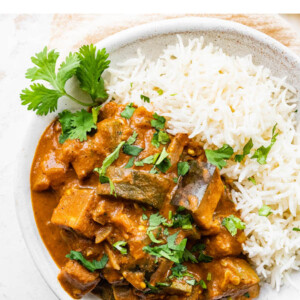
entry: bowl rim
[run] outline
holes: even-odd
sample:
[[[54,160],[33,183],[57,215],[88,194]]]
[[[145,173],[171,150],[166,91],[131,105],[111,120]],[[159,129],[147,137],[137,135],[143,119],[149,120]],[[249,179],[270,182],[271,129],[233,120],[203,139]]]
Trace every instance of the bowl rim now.
[[[147,23],[123,30],[105,38],[94,45],[99,48],[106,48],[107,52],[109,53],[140,40],[147,39],[166,34],[206,31],[236,32],[246,37],[256,40],[265,46],[280,54],[300,72],[300,58],[291,50],[273,38],[255,29],[236,22],[216,18],[200,17],[183,17]],[[58,299],[67,300],[71,299],[61,287],[56,278],[54,278],[49,269],[41,267],[46,261],[51,268],[57,268],[44,244],[36,226],[34,229],[31,225],[33,219],[35,225],[35,221],[31,202],[30,183],[28,179],[30,175],[25,171],[20,173],[20,167],[25,170],[31,170],[32,159],[26,162],[23,150],[28,146],[28,138],[32,138],[29,129],[33,127],[37,117],[34,114],[27,127],[26,133],[21,144],[22,146],[17,156],[13,180],[15,208],[19,226],[29,253],[37,269],[53,293]],[[28,201],[26,212],[20,209],[23,201]],[[33,157],[34,153],[31,153],[28,158]],[[31,146],[36,149],[37,144]],[[36,138],[39,141],[40,136]],[[30,201],[24,200],[29,198]],[[35,235],[38,231],[38,236]]]

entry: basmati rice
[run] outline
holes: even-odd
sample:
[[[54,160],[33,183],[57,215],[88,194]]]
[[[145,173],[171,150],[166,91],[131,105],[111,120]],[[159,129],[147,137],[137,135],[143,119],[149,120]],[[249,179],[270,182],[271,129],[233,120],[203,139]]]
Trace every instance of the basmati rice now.
[[[222,170],[222,174],[235,180],[236,190],[231,191],[233,198],[247,225],[245,232],[248,238],[243,247],[260,277],[279,290],[285,279],[292,270],[298,270],[300,266],[300,233],[291,229],[300,226],[300,147],[296,143],[295,117],[296,103],[295,90],[286,84],[285,79],[272,77],[270,70],[262,66],[254,65],[251,56],[237,57],[226,55],[221,49],[209,44],[204,46],[204,38],[190,40],[185,46],[178,35],[178,43],[167,47],[156,61],[150,61],[138,50],[136,57],[129,59],[118,65],[116,69],[109,68],[104,75],[109,95],[108,102],[113,98],[119,103],[135,103],[166,117],[168,121],[168,132],[173,134],[183,132],[203,143],[204,148],[217,148],[227,143],[234,148],[235,153],[241,154],[244,146],[251,137],[254,145],[251,154],[262,145],[269,146],[273,126],[277,123],[278,137],[267,158],[267,164],[261,165],[249,155],[242,163],[237,163],[232,160]],[[272,214],[267,217],[259,216],[258,211],[264,203],[272,208]],[[143,102],[139,95],[146,95],[151,99],[150,103]],[[247,179],[253,175],[256,181],[256,186]],[[159,94],[159,88],[164,92]]]

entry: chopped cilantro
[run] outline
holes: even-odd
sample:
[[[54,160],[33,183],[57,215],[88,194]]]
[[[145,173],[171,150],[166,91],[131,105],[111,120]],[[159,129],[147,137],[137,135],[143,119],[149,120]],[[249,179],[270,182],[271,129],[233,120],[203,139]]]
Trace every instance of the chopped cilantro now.
[[[267,147],[262,146],[256,150],[254,154],[251,158],[256,158],[258,163],[261,164],[266,164],[267,155],[268,155],[273,145],[275,144],[278,133],[275,134],[275,130],[276,130],[277,123],[276,123],[273,128],[272,131],[272,136],[270,145]]]
[[[146,214],[143,214],[142,216],[142,220],[148,220],[148,218]]]
[[[235,155],[235,161],[238,162],[242,162],[242,161],[246,155],[250,154],[250,150],[252,149],[253,145],[252,138],[250,138],[250,139],[246,144],[243,149],[243,154],[241,155]]]
[[[170,283],[162,282],[158,282],[157,281],[156,286],[164,287],[168,287],[172,284]]]
[[[154,112],[153,117],[154,120],[151,120],[151,126],[157,129],[157,130],[164,129],[166,120],[163,116],[159,116],[156,112],[155,114]]]
[[[293,231],[300,231],[300,228],[295,227],[294,226]]]
[[[130,104],[126,106],[124,110],[122,111],[121,116],[127,119],[130,119],[131,118],[133,114],[136,109],[136,108],[133,107],[133,103],[130,103]]]
[[[246,228],[245,225],[245,223],[243,222],[237,217],[233,215],[231,215],[229,216],[224,218],[222,222],[222,225],[226,227],[226,229],[230,232],[232,236],[235,236],[237,233],[237,229],[241,229],[242,230]]]
[[[166,219],[158,213],[154,214],[152,214],[149,219],[149,226],[150,230],[152,230],[156,228],[164,222],[166,222]]]
[[[92,116],[94,124],[97,124],[98,119],[98,115],[101,108],[101,104],[100,106],[94,107],[92,109]]]
[[[214,258],[203,253],[203,250],[205,250],[206,246],[205,244],[197,243],[199,244],[195,244],[192,248],[192,251],[195,252],[199,252],[199,254],[198,261],[201,262],[207,263],[212,261],[213,259]]]
[[[185,210],[186,208],[182,206],[180,206],[177,208],[177,212],[181,212]]]
[[[156,161],[159,155],[158,152],[157,154],[149,156],[144,159],[140,161],[136,161],[135,164],[137,166],[144,166],[144,164],[155,164]]]
[[[198,261],[196,257],[187,249],[184,250],[183,259],[185,261],[191,261],[193,263],[198,263]]]
[[[216,166],[220,169],[222,169],[228,163],[224,160],[227,160],[232,156],[233,152],[233,148],[228,145],[229,144],[224,144],[222,147],[216,150],[212,150],[206,149],[205,152],[207,159],[210,163]]]
[[[64,143],[68,139],[79,139],[81,142],[87,139],[87,133],[93,129],[97,129],[96,123],[94,122],[92,113],[87,112],[86,110],[82,109],[83,110],[72,113],[67,110],[62,111],[59,115],[59,121],[62,127],[62,133],[59,137],[59,142]]]
[[[257,184],[255,179],[253,175],[252,177],[249,177],[248,180],[249,181],[253,183],[255,186]]]
[[[123,147],[123,152],[128,155],[134,156],[138,156],[144,149],[137,146],[131,145],[127,143],[125,143]]]
[[[157,160],[155,164],[155,168],[156,166],[161,172],[165,173],[171,166],[171,162],[168,156],[168,154],[164,146],[163,150]]]
[[[175,266],[171,268],[171,272],[172,272],[171,276],[169,277],[170,279],[175,278],[182,278],[186,276],[191,277],[193,277],[193,275],[187,272],[187,267],[184,265],[180,264],[176,264]]]
[[[157,240],[153,233],[153,232],[148,230],[147,233],[151,241],[155,243],[159,244],[163,242],[162,240]]]
[[[169,234],[168,228],[165,228],[163,232],[164,235],[166,236],[170,235]]]
[[[150,103],[150,98],[144,95],[140,95],[141,100],[143,100],[145,102]]]
[[[168,214],[168,219],[171,220],[172,219],[172,215],[173,215],[172,211],[170,210]]]
[[[95,260],[91,261],[86,260],[82,254],[82,253],[77,251],[71,250],[69,254],[66,255],[67,258],[78,261],[87,269],[92,272],[99,269],[103,269],[106,265],[108,261],[108,257],[105,253],[102,257],[100,261]]]
[[[207,281],[211,281],[212,277],[212,274],[209,272],[207,275]]]
[[[193,286],[196,285],[196,280],[194,279],[189,279],[191,280],[186,280],[186,284],[187,282],[188,284]]]
[[[262,205],[262,206],[259,210],[259,216],[263,216],[268,217],[271,213],[272,215],[272,211],[271,207],[270,207],[266,205]]]
[[[134,165],[134,161],[135,157],[131,157],[125,167],[124,166],[125,169],[130,168]]]
[[[124,246],[128,243],[124,241],[119,241],[115,243],[114,242],[113,247],[118,250],[119,250],[120,253],[124,255],[127,254],[127,249],[122,246]]]
[[[173,227],[176,228],[181,227],[183,229],[187,229],[185,230],[192,229],[192,225],[193,219],[191,215],[189,214],[184,215],[178,214],[176,214],[173,219]]]
[[[183,176],[187,174],[190,168],[189,164],[187,163],[189,162],[179,162],[177,165],[178,172],[178,176]]]
[[[178,181],[178,177],[174,177],[173,179],[174,183],[176,183],[177,185]]]
[[[157,91],[158,95],[162,95],[164,93],[162,89],[158,89]]]
[[[199,282],[199,284],[203,289],[207,289],[207,286],[204,280],[201,279]]]
[[[134,131],[132,135],[132,136],[129,137],[127,141],[128,144],[130,145],[134,144],[138,135],[135,131]]]
[[[249,292],[247,292],[243,295],[245,296],[243,297],[250,298],[250,296]]]

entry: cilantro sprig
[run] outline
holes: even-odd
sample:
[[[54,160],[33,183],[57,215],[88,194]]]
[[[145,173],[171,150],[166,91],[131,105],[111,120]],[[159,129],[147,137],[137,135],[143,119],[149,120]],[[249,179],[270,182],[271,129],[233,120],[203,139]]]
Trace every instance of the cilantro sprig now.
[[[231,215],[229,216],[224,218],[222,222],[222,225],[226,227],[226,228],[230,233],[233,237],[234,236],[237,234],[237,229],[243,230],[246,228],[246,224],[243,222],[237,217],[233,215]]]
[[[46,115],[51,112],[53,112],[57,109],[58,101],[61,97],[65,96],[75,102],[84,106],[97,106],[99,102],[103,102],[107,97],[104,86],[104,82],[101,76],[103,72],[109,65],[110,61],[107,60],[108,56],[105,49],[96,51],[96,47],[92,45],[86,46],[82,46],[77,53],[70,53],[62,63],[56,73],[56,66],[59,55],[55,50],[48,51],[47,46],[40,52],[31,57],[31,61],[36,66],[28,69],[25,76],[33,82],[39,80],[46,81],[51,87],[51,89],[40,83],[32,83],[29,88],[23,89],[20,95],[22,105],[28,105],[28,110],[33,110],[39,115]],[[75,74],[80,82],[80,87],[85,91],[90,94],[93,102],[84,102],[74,97],[65,91],[65,83]]]
[[[87,269],[92,272],[99,269],[103,269],[106,265],[108,261],[108,257],[105,253],[102,257],[100,261],[95,260],[91,261],[89,261],[86,259],[84,257],[81,252],[77,251],[71,250],[69,254],[66,255],[67,258],[78,261]]]
[[[206,149],[205,152],[207,159],[210,163],[216,166],[220,169],[221,169],[226,166],[227,162],[224,160],[229,160],[233,153],[234,152],[232,147],[227,144],[224,144],[222,147],[216,150],[214,150]]]

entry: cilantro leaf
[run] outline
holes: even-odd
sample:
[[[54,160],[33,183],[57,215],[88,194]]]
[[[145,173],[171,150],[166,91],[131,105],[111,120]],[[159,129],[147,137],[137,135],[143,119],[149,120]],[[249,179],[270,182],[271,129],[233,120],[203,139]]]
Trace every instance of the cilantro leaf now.
[[[78,261],[87,269],[92,272],[99,269],[103,269],[106,265],[108,261],[108,257],[105,253],[102,257],[100,261],[94,260],[92,262],[85,259],[81,252],[71,250],[69,254],[66,255],[67,258]]]
[[[156,113],[154,113],[153,116],[154,120],[151,120],[151,126],[157,129],[157,130],[164,129],[166,120],[163,116],[160,116]]]
[[[154,155],[151,155],[140,161],[136,161],[135,164],[137,166],[144,166],[144,164],[155,164],[156,161],[159,155],[158,153]]]
[[[95,168],[94,171],[98,172],[100,176],[104,176],[108,167],[116,160],[118,159],[120,150],[124,144],[125,142],[126,141],[122,141],[116,148],[113,152],[106,157],[103,162],[101,168]]]
[[[145,102],[150,103],[150,98],[144,95],[140,95],[141,100],[143,100]]]
[[[201,279],[199,282],[199,284],[203,289],[207,289],[207,286],[204,280]]]
[[[149,226],[150,230],[152,230],[159,226],[160,225],[164,222],[166,222],[166,219],[158,213],[150,215],[149,222]]]
[[[216,166],[220,169],[222,169],[227,164],[225,160],[227,160],[232,156],[233,152],[234,152],[232,146],[231,148],[228,144],[224,144],[222,147],[216,150],[212,150],[206,149],[205,152],[207,159],[210,163]]]
[[[110,61],[106,59],[108,58],[109,54],[107,54],[105,48],[97,51],[96,47],[92,44],[82,46],[79,50],[78,56],[80,60],[80,64],[77,70],[76,75],[80,83],[80,88],[90,94],[93,100],[100,99],[105,100],[108,96],[105,90],[104,85],[104,81],[101,76],[104,70],[108,68]]]
[[[134,165],[134,161],[135,157],[131,157],[128,162],[124,168],[126,169],[130,168]]]
[[[198,260],[197,259],[189,250],[185,249],[183,255],[184,262],[185,261],[191,261],[193,263],[198,263]]]
[[[137,146],[131,145],[127,143],[125,143],[123,147],[123,152],[128,155],[134,156],[138,156],[144,149]]]
[[[158,142],[162,144],[167,144],[170,140],[170,138],[168,134],[164,131],[159,131],[158,134]]]
[[[196,280],[194,279],[189,279],[191,280],[186,280],[186,284],[187,282],[188,284],[193,286],[196,285]]]
[[[147,215],[143,213],[142,218],[142,220],[148,220],[148,219]]]
[[[169,155],[164,147],[160,155],[155,164],[155,165],[161,172],[165,173],[171,166],[171,162],[167,155]]]
[[[198,262],[202,262],[207,263],[211,262],[213,259],[214,258],[203,253],[203,251],[200,251],[198,259]]]
[[[161,240],[157,240],[154,235],[152,231],[148,231],[147,233],[151,241],[155,243],[159,243],[157,244],[164,242]]]
[[[114,242],[113,247],[116,249],[120,251],[120,253],[124,255],[127,254],[127,249],[122,246],[124,246],[128,243],[124,241],[119,241],[115,243]]]
[[[246,155],[250,154],[250,150],[252,149],[253,145],[252,138],[250,138],[250,139],[243,148],[243,154],[241,155],[235,155],[235,161],[238,162],[242,162],[242,161]]]
[[[192,274],[187,272],[187,267],[184,265],[180,264],[176,264],[175,266],[171,268],[171,272],[172,272],[171,276],[169,277],[170,279],[175,278],[182,278],[186,276],[193,277],[193,275]]]
[[[64,88],[66,81],[76,74],[77,69],[80,65],[80,61],[78,56],[75,52],[74,54],[70,53],[69,56],[66,57],[65,61],[61,63],[59,70],[58,68],[57,78],[56,83],[57,81],[57,86],[59,90],[64,91]],[[54,86],[56,85],[51,84]]]
[[[226,229],[230,232],[232,236],[235,236],[237,233],[237,229],[241,229],[242,230],[246,228],[245,225],[245,223],[243,222],[237,217],[233,215],[231,215],[229,216],[224,218],[222,222],[222,225],[226,227]]]
[[[129,137],[127,141],[128,144],[131,145],[135,142],[138,135],[135,131],[134,131],[132,135],[132,136]]]
[[[271,213],[272,215],[272,211],[271,207],[270,207],[266,205],[262,205],[262,206],[259,210],[259,216],[263,216],[268,217]]]
[[[124,110],[122,111],[121,116],[127,119],[130,119],[131,118],[133,114],[136,109],[137,108],[133,107],[133,103],[130,103],[130,104],[126,106]]]
[[[46,115],[50,112],[54,112],[57,108],[58,99],[64,94],[59,91],[47,88],[43,85],[38,83],[39,84],[34,84],[30,85],[30,89],[24,89],[20,95],[22,105],[28,105],[28,110],[36,111],[36,115]]]
[[[178,172],[178,176],[183,176],[187,174],[190,168],[189,164],[187,163],[189,162],[179,162],[177,165]]]
[[[92,114],[83,109],[72,114],[69,110],[65,110],[59,114],[59,121],[62,127],[62,133],[59,138],[59,142],[62,143],[67,139],[79,139],[81,142],[87,139],[87,133],[91,131],[92,129],[96,129],[97,127],[94,122]]]
[[[161,147],[160,146],[160,144],[158,140],[158,131],[156,131],[153,135],[152,139],[151,140],[151,144],[157,148]]]
[[[178,214],[176,214],[173,219],[173,227],[176,228],[180,227],[185,230],[192,229],[192,223],[193,219],[191,215],[189,214],[184,215]]]
[[[248,180],[249,181],[253,183],[255,186],[257,184],[255,179],[253,175],[252,177],[249,177]]]
[[[273,128],[272,131],[272,136],[270,145],[267,147],[262,146],[256,150],[254,154],[251,158],[256,158],[258,163],[262,165],[262,164],[266,164],[267,155],[268,155],[272,147],[276,141],[276,139],[278,135],[278,133],[275,134],[275,130],[276,130],[277,123],[276,123]]]

